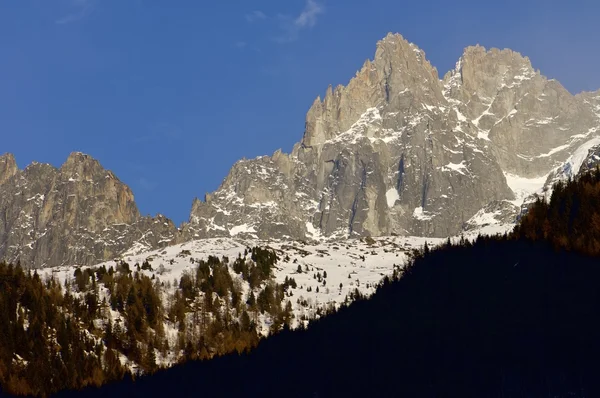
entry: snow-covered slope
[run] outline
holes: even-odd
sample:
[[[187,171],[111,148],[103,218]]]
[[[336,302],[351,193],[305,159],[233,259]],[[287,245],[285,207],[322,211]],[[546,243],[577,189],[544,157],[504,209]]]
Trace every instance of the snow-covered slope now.
[[[391,276],[396,268],[400,268],[405,264],[408,254],[414,249],[421,249],[426,242],[432,246],[445,241],[441,239],[416,237],[384,237],[374,239],[371,244],[359,239],[335,242],[307,243],[296,241],[257,241],[228,238],[201,239],[153,251],[136,253],[135,249],[123,255],[120,259],[130,264],[141,264],[147,260],[152,266],[153,270],[139,271],[150,277],[159,278],[163,281],[179,280],[185,272],[193,272],[196,267],[195,262],[199,260],[207,260],[209,256],[229,258],[230,265],[239,255],[243,256],[245,250],[256,246],[273,249],[277,254],[279,259],[274,270],[273,280],[282,284],[286,277],[294,278],[297,284],[294,294],[293,306],[297,324],[303,314],[308,318],[314,317],[318,308],[324,309],[332,305],[336,307],[343,303],[349,293],[357,289],[365,296],[373,293],[378,283],[386,276]],[[77,266],[64,266],[42,269],[41,273],[47,276],[52,275],[62,281],[73,278],[73,273]],[[80,269],[116,266],[115,260]],[[260,331],[267,334],[269,322],[265,319]],[[308,301],[309,306],[305,307],[298,304],[297,299]],[[314,275],[328,275],[319,282]],[[232,277],[239,278],[230,267]],[[249,288],[245,282],[245,294]],[[171,289],[177,288],[172,284]]]
[[[550,200],[553,190],[553,186],[559,182],[564,182],[576,178],[580,175],[596,167],[600,162],[600,137],[593,137],[584,142],[574,150],[565,162],[560,164],[543,177],[531,179],[521,178],[515,176],[507,175],[507,183],[515,193],[517,199],[511,203],[521,208],[520,213],[521,215],[525,213],[530,205],[539,197]],[[591,133],[595,133],[597,129],[592,129]]]
[[[213,320],[223,316],[241,324],[244,313],[250,313],[259,335],[268,336],[281,313],[257,310],[249,304],[251,296],[259,298],[269,285],[283,287],[281,301],[277,305],[282,308],[289,307],[293,316],[289,324],[293,328],[303,325],[353,300],[357,292],[364,296],[370,296],[385,277],[400,273],[414,251],[422,248],[426,243],[431,247],[444,243],[446,239],[434,238],[389,236],[373,238],[352,239],[333,241],[324,239],[311,241],[277,240],[260,240],[233,238],[218,238],[195,240],[152,251],[145,251],[142,245],[137,245],[117,259],[92,266],[66,266],[43,268],[38,273],[45,279],[54,278],[76,298],[85,301],[90,293],[95,295],[100,307],[89,333],[102,336],[109,324],[118,325],[122,333],[127,333],[128,324],[127,305],[115,305],[110,289],[97,273],[103,269],[115,278],[125,270],[136,280],[146,275],[159,292],[164,310],[161,327],[164,333],[154,329],[149,335],[159,333],[167,344],[162,344],[162,349],[155,348],[155,360],[160,367],[168,367],[178,362],[185,354],[181,341],[201,332],[202,328],[194,314],[194,309],[203,306],[204,290],[196,292],[194,298],[186,299],[184,321],[178,321],[171,311],[178,296],[182,295],[182,281],[187,274],[197,283],[199,266],[202,261],[210,263],[209,258],[217,258],[224,265],[243,303],[241,307],[233,305],[233,291],[213,295],[210,301],[219,302],[208,316]],[[235,268],[235,263],[240,257],[251,263],[253,248],[260,248],[276,254],[277,259],[271,267],[270,276],[252,288],[248,277]],[[480,234],[493,234],[508,232],[514,225],[507,223],[500,225],[484,225],[464,235],[470,240]],[[135,372],[143,370],[139,363],[120,352],[119,357],[123,365]],[[84,284],[84,288],[78,287],[77,275],[86,274],[87,269],[97,282]],[[212,279],[216,270],[211,267]],[[105,343],[100,337],[96,343]]]
[[[197,240],[149,252],[130,251],[116,261],[111,261],[92,266],[65,266],[41,269],[40,274],[44,278],[54,277],[64,285],[75,286],[74,271],[89,269],[96,270],[103,266],[117,268],[122,260],[131,265],[133,270],[149,277],[161,288],[165,308],[168,309],[179,286],[179,282],[184,274],[194,275],[199,260],[206,260],[211,256],[227,259],[229,272],[235,284],[241,287],[244,303],[251,293],[250,284],[234,272],[232,264],[236,258],[245,256],[245,252],[255,246],[273,250],[279,258],[272,270],[271,280],[282,285],[288,278],[294,280],[296,288],[287,288],[282,306],[289,301],[292,307],[293,315],[292,328],[307,323],[325,313],[328,309],[337,308],[346,301],[351,301],[353,294],[357,291],[366,296],[372,295],[383,278],[401,270],[414,249],[421,249],[426,242],[431,246],[443,243],[443,239],[392,236],[372,239],[357,239],[334,242],[270,241],[259,241],[225,238]],[[176,322],[165,318],[163,327],[171,350],[161,353],[156,351],[156,362],[162,366],[169,366],[177,362],[184,353],[177,348],[179,326]],[[108,321],[126,326],[125,316],[108,306],[96,323],[100,331]],[[264,336],[268,335],[274,319],[267,313],[256,314],[257,332]],[[98,284],[99,302],[110,302],[110,294],[105,286]],[[487,233],[505,232],[510,226],[492,226],[482,232]],[[121,354],[121,362],[133,370],[138,370],[138,365]],[[138,269],[134,264],[142,264],[146,261],[151,264],[151,269]],[[268,281],[251,291],[257,296]],[[71,294],[84,297],[86,293],[78,292],[74,288]],[[480,230],[466,237],[475,237]],[[194,322],[189,313],[188,322]]]

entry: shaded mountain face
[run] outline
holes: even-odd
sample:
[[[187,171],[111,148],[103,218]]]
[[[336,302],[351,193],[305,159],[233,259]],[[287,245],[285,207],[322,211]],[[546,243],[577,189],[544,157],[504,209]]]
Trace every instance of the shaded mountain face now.
[[[0,258],[13,262],[20,261],[24,265],[35,267],[69,264],[91,264],[115,257],[135,244],[150,248],[164,246],[175,241],[177,230],[171,221],[161,216],[154,218],[140,216],[131,190],[90,156],[74,152],[60,168],[45,164],[33,163],[23,170],[19,170],[12,155],[7,154],[0,157]]]
[[[192,237],[255,235],[262,238],[273,237],[305,238],[322,236],[333,237],[398,234],[442,237],[459,233],[473,217],[490,211],[498,220],[514,220],[521,204],[506,180],[542,178],[567,160],[573,151],[596,136],[600,125],[600,93],[585,93],[573,96],[556,81],[547,79],[533,68],[528,58],[510,50],[486,49],[480,46],[467,48],[454,69],[440,79],[436,70],[427,60],[423,51],[400,36],[391,34],[378,43],[374,59],[365,63],[348,85],[328,89],[324,99],[317,98],[308,112],[304,136],[288,155],[278,151],[273,155],[237,162],[218,190],[201,201],[194,202],[187,230]]]

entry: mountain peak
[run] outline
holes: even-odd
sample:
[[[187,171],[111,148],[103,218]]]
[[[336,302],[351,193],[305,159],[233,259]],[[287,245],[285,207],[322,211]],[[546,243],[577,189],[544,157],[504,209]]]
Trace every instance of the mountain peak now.
[[[501,49],[493,47],[488,49],[480,45],[468,47],[465,50],[466,53],[481,53],[486,56],[496,61],[509,65],[517,65],[528,68],[528,69],[532,69],[532,65],[530,60],[528,56],[523,56],[520,52],[512,50],[507,48]]]
[[[406,99],[407,93],[424,103],[430,104],[443,100],[437,69],[426,59],[425,52],[414,44],[407,41],[401,34],[389,34],[378,42],[373,60],[367,59],[361,68],[346,86],[328,87],[324,99],[317,97],[307,114],[304,137],[302,143],[304,148],[319,146],[351,128],[369,109],[388,106],[392,107],[411,108],[410,104]]]
[[[474,46],[469,46],[465,48],[459,62],[460,66],[479,70],[483,73],[487,73],[500,76],[512,73],[517,75],[521,72],[534,72],[529,58],[517,52],[510,49],[504,49],[492,48],[488,49],[478,44]]]
[[[29,266],[72,264],[90,264],[116,257],[136,243],[147,248],[162,247],[178,239],[179,233],[172,222],[161,215],[154,218],[140,216],[132,191],[111,172],[103,168],[97,160],[80,152],[72,152],[59,170],[48,164],[32,162],[17,178],[10,178],[18,172],[14,156],[9,153],[0,157],[0,212],[3,216],[5,229],[0,228],[0,260],[19,261]]]
[[[7,153],[0,156],[0,185],[5,182],[17,173],[18,169],[14,155],[10,153]]]
[[[377,42],[375,58],[373,62],[376,64],[381,60],[389,61],[389,57],[394,58],[405,59],[416,58],[419,62],[423,62],[429,64],[425,58],[425,52],[415,44],[407,40],[399,33],[392,34],[391,32],[386,37]],[[386,53],[391,56],[383,56]]]
[[[512,204],[519,189],[513,188],[519,179],[538,178],[568,157],[568,149],[597,130],[600,104],[596,94],[574,99],[558,82],[550,82],[533,69],[529,58],[509,49],[486,48],[480,45],[467,47],[453,70],[440,81],[437,71],[426,58],[425,52],[399,34],[390,33],[378,42],[374,58],[366,61],[347,85],[327,88],[324,98],[317,98],[307,113],[304,134],[289,158],[281,155],[236,163],[222,186],[211,197],[210,205],[194,205],[190,219],[196,237],[232,236],[241,231],[249,231],[259,237],[287,236],[293,238],[380,235],[393,233],[434,236],[445,236],[460,233],[466,222],[481,212],[513,217],[518,208]],[[516,180],[507,178],[505,174],[519,176]]]
[[[447,96],[455,97],[457,90],[468,96],[476,95],[481,99],[493,99],[499,91],[506,88],[513,89],[524,84],[529,87],[528,83],[535,81],[541,84],[539,71],[534,70],[528,57],[522,55],[518,52],[508,49],[489,48],[489,50],[479,44],[465,48],[454,69],[448,72],[443,78],[444,90]],[[468,103],[470,98],[462,98],[463,102]]]
[[[0,213],[9,215],[9,225],[22,225],[22,232],[0,235],[0,255],[10,259],[22,255],[22,248],[40,246],[24,259],[33,264],[87,263],[119,254],[135,241],[145,247],[156,247],[178,239],[243,235],[266,239],[276,237],[296,239],[401,234],[443,237],[461,232],[468,221],[485,222],[498,213],[508,221],[519,209],[515,199],[522,181],[536,180],[568,157],[570,151],[579,141],[597,134],[600,116],[600,92],[572,96],[557,82],[550,82],[533,69],[528,58],[512,50],[488,49],[479,45],[467,47],[453,70],[442,81],[422,50],[399,34],[391,33],[378,42],[374,58],[367,60],[346,86],[328,86],[324,96],[318,97],[308,111],[303,139],[294,145],[291,156],[277,150],[273,155],[237,161],[216,192],[193,201],[189,222],[178,231],[159,216],[155,221],[140,217],[131,190],[91,156],[73,151],[59,170],[37,167],[4,184],[0,192]],[[18,171],[12,155],[0,156],[0,184]],[[29,237],[29,219],[36,220],[37,236]]]
[[[72,152],[68,157],[64,164],[60,168],[61,174],[66,178],[77,180],[81,179],[90,180],[98,180],[107,178],[119,181],[111,171],[105,169],[100,163],[100,162],[91,156],[80,152]]]
[[[99,163],[94,158],[87,154],[80,152],[75,151],[70,153],[64,165],[63,166],[67,165],[71,165],[90,162],[94,162]]]
[[[377,47],[389,45],[393,45],[399,42],[407,45],[411,44],[399,33],[397,33],[389,32],[385,37],[377,42]]]
[[[5,153],[1,155],[0,156],[0,162],[11,162],[16,164],[15,158],[13,154],[11,153]]]

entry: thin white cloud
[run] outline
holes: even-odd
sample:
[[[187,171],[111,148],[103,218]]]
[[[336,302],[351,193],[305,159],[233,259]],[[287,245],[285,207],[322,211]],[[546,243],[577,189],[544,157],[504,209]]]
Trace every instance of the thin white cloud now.
[[[297,40],[301,31],[315,26],[318,20],[318,16],[324,13],[325,9],[323,5],[314,0],[307,0],[305,7],[297,17],[293,18],[288,16],[280,15],[278,16],[281,22],[282,34],[274,39],[277,43],[288,43]]]
[[[71,0],[70,3],[71,7],[73,10],[72,12],[60,18],[55,21],[56,24],[65,24],[75,22],[83,19],[88,16],[93,12],[97,0]]]
[[[324,12],[324,9],[322,5],[313,0],[308,0],[305,8],[297,18],[295,19],[294,24],[299,28],[312,27],[316,24],[318,15]]]
[[[245,15],[245,19],[250,23],[252,23],[258,21],[267,19],[267,17],[265,13],[259,10],[256,10],[252,12]]]

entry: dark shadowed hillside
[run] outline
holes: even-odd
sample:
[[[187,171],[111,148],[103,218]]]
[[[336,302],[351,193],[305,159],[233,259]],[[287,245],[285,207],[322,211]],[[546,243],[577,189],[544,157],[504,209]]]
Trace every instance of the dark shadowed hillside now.
[[[549,203],[539,200],[522,220],[515,230],[514,235],[522,239],[543,240],[550,242],[557,249],[573,250],[591,255],[600,255],[600,168],[582,175],[576,181],[567,183],[560,182],[554,185],[552,196]]]
[[[225,357],[206,362],[196,362],[174,368],[138,382],[117,384],[97,391],[87,391],[85,395],[152,396],[174,395],[225,396],[297,396],[301,397],[362,396],[477,396],[481,397],[522,396],[567,396],[571,391],[578,396],[596,396],[600,323],[599,265],[597,259],[566,252],[556,252],[544,243],[499,239],[481,239],[471,246],[442,248],[416,260],[399,281],[385,284],[370,300],[359,301],[331,316],[312,324],[307,331],[283,332],[263,342],[250,355]]]
[[[189,363],[133,383],[126,382],[84,392],[86,396],[278,396],[323,397],[352,396],[496,397],[599,396],[598,379],[600,348],[600,260],[577,251],[577,246],[557,245],[541,236],[532,237],[523,231],[562,201],[554,198],[550,205],[536,204],[522,226],[512,237],[478,238],[474,243],[463,242],[459,245],[447,245],[433,251],[426,248],[406,270],[399,280],[386,282],[371,299],[358,301],[335,314],[315,322],[305,331],[283,332],[263,342],[251,354],[226,356],[211,361]],[[591,214],[599,210],[596,198],[598,177],[579,179],[557,189],[557,199],[570,193],[572,202],[580,204],[580,210],[592,205]],[[574,212],[573,205],[564,222],[577,226],[582,212]],[[549,228],[563,231],[562,221],[552,221]],[[559,204],[556,219],[561,220],[562,211]]]

